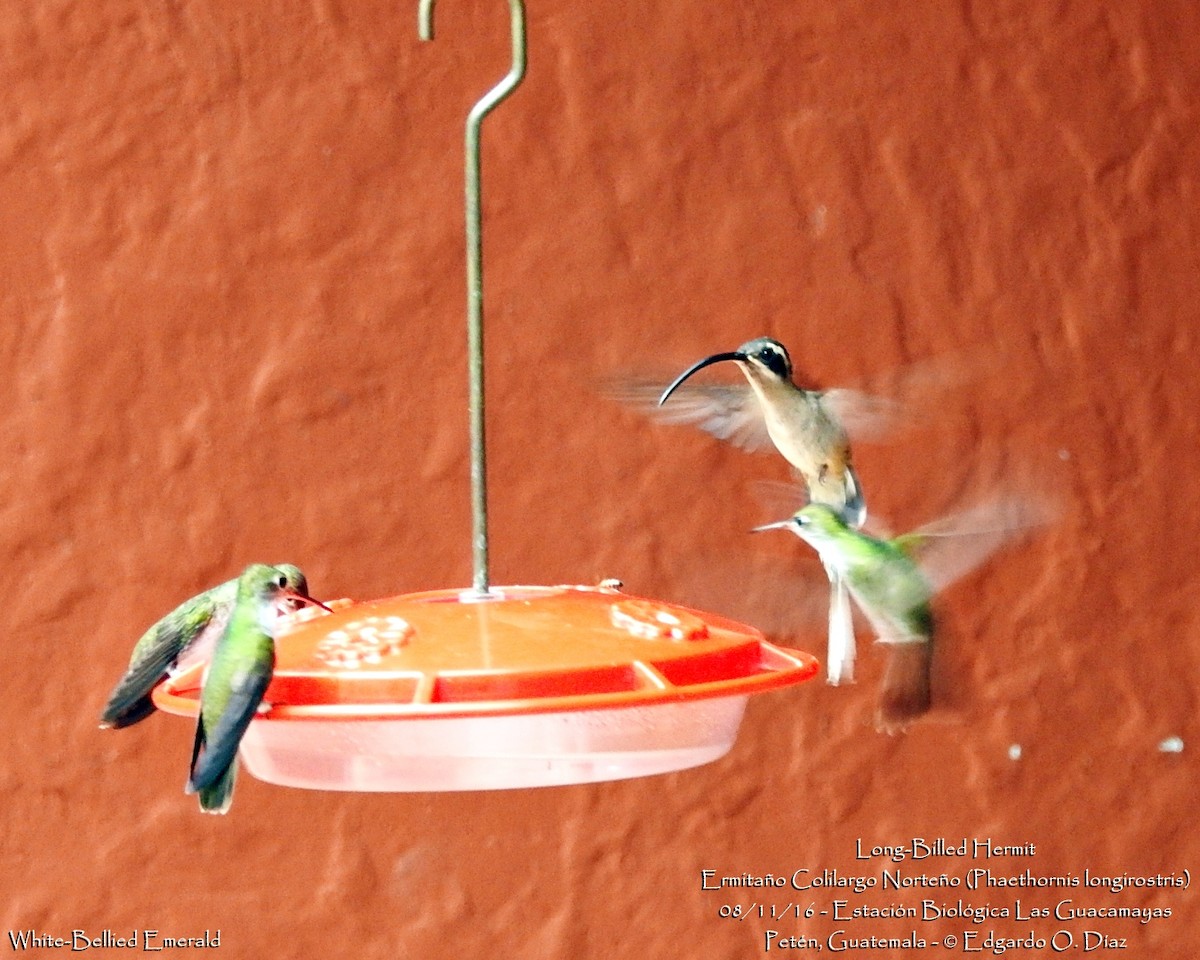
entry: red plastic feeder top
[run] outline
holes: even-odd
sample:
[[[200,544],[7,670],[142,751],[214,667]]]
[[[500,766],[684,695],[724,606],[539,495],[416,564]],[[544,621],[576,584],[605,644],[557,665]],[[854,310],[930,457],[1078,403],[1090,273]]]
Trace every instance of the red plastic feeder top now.
[[[241,745],[243,762],[256,777],[280,784],[321,789],[392,791],[482,789],[588,782],[667,772],[716,760],[731,748],[749,695],[810,679],[818,668],[813,656],[773,646],[755,629],[718,616],[623,594],[613,586],[495,587],[486,598],[455,591],[434,591],[363,603],[335,602],[333,614],[313,608],[284,619],[276,641],[276,668],[259,716],[251,724]],[[153,695],[157,706],[171,713],[196,716],[201,664],[162,683]]]

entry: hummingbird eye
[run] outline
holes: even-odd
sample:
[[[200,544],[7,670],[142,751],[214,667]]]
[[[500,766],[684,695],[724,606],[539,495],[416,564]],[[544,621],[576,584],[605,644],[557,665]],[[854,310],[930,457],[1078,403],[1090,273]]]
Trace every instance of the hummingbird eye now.
[[[760,349],[756,355],[756,359],[764,366],[780,377],[789,377],[791,372],[789,360],[785,352],[775,345],[767,345]]]
[[[281,574],[278,579],[278,586],[281,588],[287,588],[287,579],[286,575]]]

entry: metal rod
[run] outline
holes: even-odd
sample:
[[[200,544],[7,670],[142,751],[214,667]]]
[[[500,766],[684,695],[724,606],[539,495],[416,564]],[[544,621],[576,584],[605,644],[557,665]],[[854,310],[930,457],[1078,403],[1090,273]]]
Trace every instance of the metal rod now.
[[[509,0],[512,38],[512,66],[507,75],[478,101],[468,114],[465,135],[465,191],[467,314],[470,439],[472,498],[474,591],[482,596],[489,593],[489,580],[484,376],[482,239],[481,226],[480,132],[483,119],[516,88],[524,76],[526,65],[526,32],[523,0]],[[420,0],[418,14],[419,37],[425,42],[434,38],[433,13],[435,0]]]

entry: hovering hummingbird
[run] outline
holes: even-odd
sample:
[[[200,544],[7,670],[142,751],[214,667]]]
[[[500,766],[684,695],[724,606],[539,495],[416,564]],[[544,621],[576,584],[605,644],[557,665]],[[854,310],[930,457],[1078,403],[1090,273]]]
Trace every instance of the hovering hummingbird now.
[[[759,449],[771,442],[803,478],[811,501],[830,505],[855,529],[866,520],[866,506],[859,480],[853,468],[849,439],[839,413],[862,396],[846,390],[809,391],[794,384],[792,362],[786,348],[774,339],[762,337],[744,343],[734,351],[714,354],[690,366],[663,391],[657,403],[661,408],[686,380],[706,366],[725,361],[736,362],[750,386],[693,388],[675,419],[694,422],[714,435],[747,449]]]
[[[1017,529],[1045,521],[1046,516],[1030,504],[998,500],[890,540],[878,539],[853,529],[827,504],[810,503],[785,520],[758,527],[754,530],[790,529],[817,551],[827,571],[835,571],[890,653],[877,705],[877,728],[886,733],[899,733],[930,708],[930,672],[934,626],[931,601],[936,591],[978,564]],[[933,557],[924,571],[914,559],[938,536],[974,540],[940,559]]]
[[[325,606],[294,586],[288,572],[277,567],[254,563],[235,581],[236,597],[224,631],[217,641],[203,677],[194,746],[186,792],[197,793],[202,812],[226,813],[231,803],[237,768],[237,752],[242,737],[253,719],[272,678],[275,661],[274,635],[281,600]]]
[[[150,692],[164,678],[209,657],[217,639],[225,629],[236,600],[238,580],[232,579],[189,599],[149,628],[135,645],[127,671],[114,688],[101,716],[100,728],[121,728],[133,725],[155,712]],[[286,581],[285,587],[300,594],[307,594],[307,581],[302,571],[292,564],[279,564],[272,568]]]

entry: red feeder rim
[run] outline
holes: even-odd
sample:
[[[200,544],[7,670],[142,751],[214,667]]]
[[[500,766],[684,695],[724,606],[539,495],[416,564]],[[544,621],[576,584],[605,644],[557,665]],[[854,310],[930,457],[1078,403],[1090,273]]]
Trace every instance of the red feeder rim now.
[[[756,629],[716,615],[624,594],[609,586],[514,586],[495,589],[484,599],[465,591],[433,591],[368,602],[334,601],[332,614],[313,607],[283,619],[276,641],[276,668],[265,698],[261,720],[363,720],[470,717],[596,710],[751,694],[811,679],[819,664],[810,654],[775,647]],[[196,716],[202,663],[162,682],[152,696],[157,706],[171,714]]]

